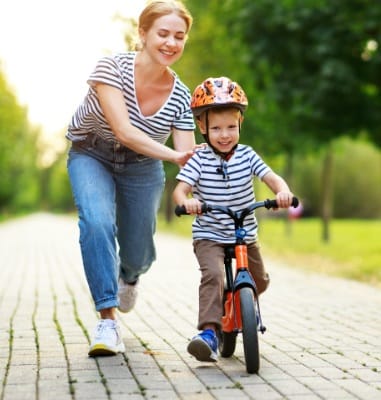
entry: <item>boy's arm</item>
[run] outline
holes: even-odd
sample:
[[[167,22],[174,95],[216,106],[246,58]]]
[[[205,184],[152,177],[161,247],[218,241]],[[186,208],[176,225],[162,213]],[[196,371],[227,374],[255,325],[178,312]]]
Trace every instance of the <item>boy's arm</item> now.
[[[185,208],[188,214],[197,214],[201,213],[201,202],[194,198],[188,196],[192,191],[192,186],[185,182],[179,181],[173,192],[173,199],[176,204],[181,206],[185,206]]]
[[[286,208],[291,206],[293,195],[284,179],[275,173],[271,171],[266,174],[262,179],[265,184],[271,189],[276,196],[277,203],[280,208]]]
[[[182,206],[187,199],[190,192],[191,194],[192,187],[188,183],[181,181],[179,181],[176,186],[173,192],[173,199],[176,204]]]

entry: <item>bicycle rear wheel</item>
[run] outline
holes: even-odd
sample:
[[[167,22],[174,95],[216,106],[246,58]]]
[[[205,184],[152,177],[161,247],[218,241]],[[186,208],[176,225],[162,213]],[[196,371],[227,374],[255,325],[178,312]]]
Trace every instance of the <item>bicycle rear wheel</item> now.
[[[240,303],[241,311],[242,329],[244,353],[246,365],[246,369],[248,373],[258,373],[260,362],[259,349],[257,325],[257,319],[256,315],[255,302],[252,289],[247,287],[240,289]]]
[[[220,330],[218,334],[219,344],[219,351],[221,356],[225,358],[227,358],[231,357],[234,353],[236,346],[236,344],[237,332],[232,331],[230,332],[226,332],[221,329]],[[222,307],[223,311],[223,315],[226,312],[225,307],[225,303],[227,299],[227,290],[225,289],[224,291]]]
[[[234,353],[236,345],[237,332],[228,332],[220,331],[219,336],[219,349],[221,356],[226,358],[231,357]]]

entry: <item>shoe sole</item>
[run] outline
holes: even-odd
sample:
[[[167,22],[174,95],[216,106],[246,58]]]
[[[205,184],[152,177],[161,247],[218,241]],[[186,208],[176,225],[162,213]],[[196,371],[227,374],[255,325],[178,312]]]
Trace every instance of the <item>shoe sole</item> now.
[[[213,353],[211,349],[204,340],[196,338],[197,339],[194,339],[188,344],[187,351],[199,361],[208,362],[216,362],[217,360],[217,355]]]
[[[102,344],[96,344],[89,350],[88,354],[90,357],[105,356],[113,356],[118,354],[119,353],[123,353],[125,350],[124,346],[116,347],[118,348],[113,349]]]
[[[127,308],[120,308],[122,307],[118,306],[118,311],[122,313],[127,313],[133,310],[133,309],[135,305],[131,306],[133,307]]]
[[[138,295],[137,286],[138,282],[137,282],[133,285],[127,284],[127,286],[134,288],[135,288],[135,292],[131,299],[128,295],[127,298],[124,302],[123,298],[125,294],[126,296],[126,291],[129,290],[125,287],[123,288],[119,287],[118,290],[119,303],[118,310],[123,313],[127,313],[129,312],[135,307]],[[123,306],[123,303],[127,303],[128,305],[127,307]]]

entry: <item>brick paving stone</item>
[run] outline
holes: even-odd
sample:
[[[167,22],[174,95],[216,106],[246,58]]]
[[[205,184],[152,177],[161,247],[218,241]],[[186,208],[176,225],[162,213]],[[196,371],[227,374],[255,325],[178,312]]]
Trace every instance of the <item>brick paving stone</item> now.
[[[3,394],[5,399],[20,400],[31,400],[36,398],[36,388],[35,384],[26,383],[21,385],[19,384],[10,384],[5,387]]]
[[[345,379],[337,381],[334,381],[337,385],[345,389],[350,393],[355,395],[363,399],[368,399],[381,400],[381,395],[380,390],[369,385],[367,383],[355,378],[351,378],[349,379]]]
[[[131,313],[118,315],[127,352],[118,356],[93,359],[87,356],[88,346],[97,318],[84,275],[79,248],[77,222],[74,217],[40,213],[0,224],[0,380],[0,400],[125,400],[151,399],[212,400],[233,399],[270,400],[369,400],[381,400],[381,353],[379,333],[381,329],[381,289],[364,284],[292,269],[265,258],[271,278],[271,286],[261,299],[262,316],[268,331],[260,336],[261,368],[258,375],[246,374],[241,335],[237,341],[236,352],[231,359],[221,359],[216,363],[199,363],[186,352],[187,344],[197,331],[198,295],[199,272],[190,241],[161,233],[156,236],[158,258],[148,273],[141,277],[137,306]]]

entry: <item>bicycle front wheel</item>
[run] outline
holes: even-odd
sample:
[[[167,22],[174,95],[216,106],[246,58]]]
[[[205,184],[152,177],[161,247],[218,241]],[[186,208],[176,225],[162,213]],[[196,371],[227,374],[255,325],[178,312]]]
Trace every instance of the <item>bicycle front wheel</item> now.
[[[242,330],[244,353],[246,365],[246,369],[248,373],[258,373],[260,363],[257,322],[255,303],[252,288],[245,287],[240,290],[240,304],[241,310]]]

